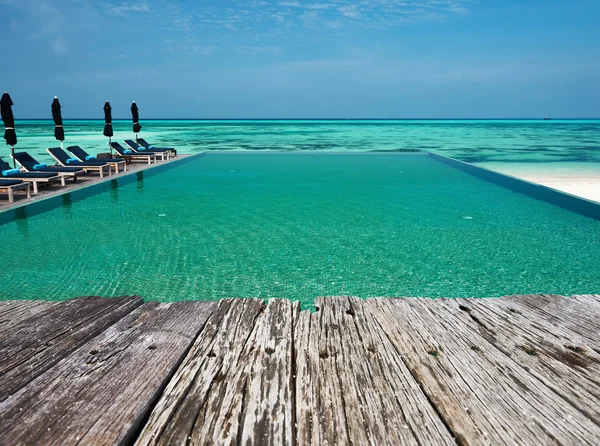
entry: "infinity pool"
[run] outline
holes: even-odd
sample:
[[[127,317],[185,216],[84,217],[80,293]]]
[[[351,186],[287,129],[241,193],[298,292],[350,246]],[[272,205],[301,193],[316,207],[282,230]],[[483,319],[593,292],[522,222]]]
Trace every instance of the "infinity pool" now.
[[[0,232],[3,248],[0,297],[62,299],[86,295],[116,296],[137,294],[149,300],[218,299],[228,297],[286,297],[310,306],[317,295],[465,297],[489,297],[519,293],[600,293],[600,221],[489,182],[446,164],[427,154],[210,153],[197,156],[170,167],[164,166],[0,214]]]

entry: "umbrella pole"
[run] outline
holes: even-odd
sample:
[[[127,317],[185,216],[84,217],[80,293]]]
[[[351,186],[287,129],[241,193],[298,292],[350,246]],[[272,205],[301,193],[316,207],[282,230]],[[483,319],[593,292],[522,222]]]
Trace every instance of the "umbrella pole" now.
[[[109,148],[111,156],[112,157],[113,155],[111,141],[111,137],[109,137],[108,140]]]
[[[14,156],[14,146],[11,146],[12,157],[13,161],[13,168],[16,168],[16,162]]]

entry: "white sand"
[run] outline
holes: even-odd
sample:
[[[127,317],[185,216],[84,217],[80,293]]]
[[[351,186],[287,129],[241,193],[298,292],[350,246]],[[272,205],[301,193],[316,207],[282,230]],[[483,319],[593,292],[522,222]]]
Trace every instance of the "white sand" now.
[[[482,167],[529,181],[533,182],[594,201],[600,202],[600,166],[593,166],[578,164],[557,163],[539,164],[528,165],[524,164],[500,163],[479,163],[478,166]]]

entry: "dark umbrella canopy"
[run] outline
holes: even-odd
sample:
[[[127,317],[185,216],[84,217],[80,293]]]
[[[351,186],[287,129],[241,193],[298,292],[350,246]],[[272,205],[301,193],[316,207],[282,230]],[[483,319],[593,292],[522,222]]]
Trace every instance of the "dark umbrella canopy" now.
[[[114,135],[112,125],[112,115],[110,103],[107,100],[104,106],[105,123],[104,132],[103,131],[104,136],[111,138]]]
[[[138,121],[139,121],[139,113],[137,105],[134,100],[132,104],[131,109],[133,125],[133,131],[134,133],[138,133],[140,132],[142,127],[141,126]]]
[[[57,97],[55,96],[51,106],[52,110],[52,115],[55,125],[55,130],[54,134],[56,139],[61,142],[65,140],[61,110],[61,106]]]
[[[5,92],[0,100],[0,112],[3,123],[4,121],[5,129],[4,138],[6,141],[7,145],[13,146],[17,144],[17,140],[16,133],[14,129],[14,118],[12,108],[13,103],[11,98],[9,94]]]

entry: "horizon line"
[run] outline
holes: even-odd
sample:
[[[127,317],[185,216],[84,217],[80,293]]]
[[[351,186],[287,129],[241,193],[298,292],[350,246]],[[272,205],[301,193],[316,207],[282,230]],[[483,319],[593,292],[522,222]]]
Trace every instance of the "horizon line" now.
[[[470,121],[474,120],[489,121],[493,120],[508,121],[537,120],[541,121],[566,120],[600,120],[600,117],[580,117],[570,118],[558,117],[554,118],[546,117],[492,118],[488,117],[482,118],[421,118],[417,117],[413,118],[337,118],[333,117],[329,118],[312,118],[308,117],[288,118],[244,118],[242,117],[232,118],[153,118],[145,118],[140,120],[141,122],[148,121],[416,121]],[[52,121],[52,118],[21,118],[14,121]],[[97,121],[104,121],[104,118],[73,118],[62,118],[66,120]],[[113,121],[131,121],[131,117],[125,118],[113,118]]]

